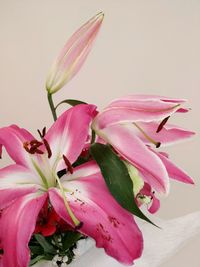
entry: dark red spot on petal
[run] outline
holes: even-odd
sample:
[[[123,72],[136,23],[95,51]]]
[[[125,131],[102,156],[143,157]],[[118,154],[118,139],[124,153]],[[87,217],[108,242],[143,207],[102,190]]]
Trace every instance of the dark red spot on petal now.
[[[110,216],[108,216],[108,218],[112,225],[116,228],[120,225],[119,221],[114,217]]]

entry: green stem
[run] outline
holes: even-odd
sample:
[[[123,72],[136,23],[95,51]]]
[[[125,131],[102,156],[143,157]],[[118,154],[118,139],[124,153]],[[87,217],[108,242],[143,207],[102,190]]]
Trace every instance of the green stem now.
[[[49,104],[53,117],[54,121],[58,120],[57,119],[56,111],[55,108],[52,97],[52,96],[53,95],[48,93],[47,95]]]
[[[91,143],[92,145],[94,143],[96,138],[96,134],[94,130],[92,130],[92,134]]]

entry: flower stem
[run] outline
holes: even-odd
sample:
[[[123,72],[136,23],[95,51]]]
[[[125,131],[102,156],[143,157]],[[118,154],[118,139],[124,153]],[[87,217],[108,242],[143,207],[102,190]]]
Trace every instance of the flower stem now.
[[[47,95],[49,104],[53,117],[54,121],[58,120],[57,119],[56,111],[55,108],[52,97],[52,94],[48,93]]]

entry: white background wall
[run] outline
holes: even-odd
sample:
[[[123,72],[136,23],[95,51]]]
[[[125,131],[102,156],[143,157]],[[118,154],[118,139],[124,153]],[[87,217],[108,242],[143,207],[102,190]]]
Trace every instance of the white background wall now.
[[[188,105],[193,110],[188,114],[178,117],[174,120],[181,125],[199,132],[199,119],[200,111],[199,106],[200,74],[200,0],[137,0],[70,0],[0,0],[0,126],[16,123],[36,133],[36,129],[45,126],[49,126],[52,120],[46,99],[44,84],[47,71],[54,58],[69,36],[86,20],[99,11],[105,11],[105,20],[94,49],[80,73],[67,87],[57,94],[56,99],[75,98],[98,104],[101,108],[113,98],[132,93],[150,93],[190,99]],[[188,186],[176,183],[172,183],[171,195],[162,201],[162,207],[159,213],[162,218],[172,218],[200,209],[199,154],[200,148],[199,135],[192,141],[177,145],[168,149],[173,159],[193,176],[196,182],[196,187]],[[200,237],[198,237],[166,264],[162,267],[190,267],[200,267],[199,251],[200,243]],[[0,164],[3,166],[8,160],[3,160]]]

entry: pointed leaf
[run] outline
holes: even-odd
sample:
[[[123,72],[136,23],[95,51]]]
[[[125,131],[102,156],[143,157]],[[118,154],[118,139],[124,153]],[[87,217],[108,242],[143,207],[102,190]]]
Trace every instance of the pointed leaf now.
[[[133,192],[133,183],[129,175],[127,168],[124,163],[114,152],[110,146],[102,144],[96,143],[91,146],[90,151],[93,157],[99,166],[106,183],[109,190],[113,196],[122,207],[138,217],[148,222],[153,224],[141,211],[136,204]]]
[[[71,99],[67,99],[62,101],[58,104],[57,105],[55,108],[56,109],[62,104],[66,103],[67,104],[72,105],[70,106],[75,106],[81,104],[85,104],[87,103],[79,100]]]
[[[39,255],[34,258],[32,259],[31,260],[29,264],[29,266],[31,266],[35,264],[41,260],[44,259],[44,255]]]
[[[35,238],[42,247],[43,247],[44,251],[44,252],[52,254],[55,254],[56,253],[56,249],[45,239],[45,237],[39,234],[35,234],[34,236]]]
[[[68,231],[63,238],[63,249],[66,250],[68,249],[76,243],[82,236],[79,232],[69,231]]]

